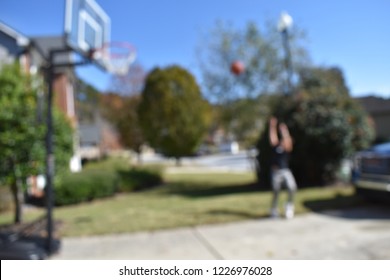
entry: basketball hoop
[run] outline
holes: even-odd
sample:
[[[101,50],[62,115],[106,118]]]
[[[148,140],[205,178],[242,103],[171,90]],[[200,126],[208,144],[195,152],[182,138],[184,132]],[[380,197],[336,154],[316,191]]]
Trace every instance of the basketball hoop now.
[[[107,71],[116,75],[123,76],[127,74],[130,66],[136,59],[136,50],[133,45],[126,42],[110,42],[104,44],[103,47],[96,49],[91,51],[91,59],[96,61],[100,64],[104,66]]]

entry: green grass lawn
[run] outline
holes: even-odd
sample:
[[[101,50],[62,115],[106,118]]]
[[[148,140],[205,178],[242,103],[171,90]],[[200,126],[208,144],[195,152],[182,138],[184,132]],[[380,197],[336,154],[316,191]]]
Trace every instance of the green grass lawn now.
[[[109,234],[192,226],[203,224],[222,223],[248,219],[258,219],[267,217],[271,198],[271,192],[258,189],[256,185],[254,175],[250,173],[215,173],[211,174],[165,174],[166,183],[155,188],[134,193],[120,194],[113,197],[73,206],[57,207],[54,213],[55,220],[60,222],[60,236],[81,236]],[[305,212],[359,205],[362,201],[354,195],[353,188],[348,186],[340,187],[310,188],[298,190],[296,198],[296,211],[298,215]],[[0,224],[9,223],[12,219],[12,213],[1,214]],[[26,213],[27,218],[31,219],[43,211],[35,211],[31,210]],[[286,193],[280,197],[282,203],[286,198]]]

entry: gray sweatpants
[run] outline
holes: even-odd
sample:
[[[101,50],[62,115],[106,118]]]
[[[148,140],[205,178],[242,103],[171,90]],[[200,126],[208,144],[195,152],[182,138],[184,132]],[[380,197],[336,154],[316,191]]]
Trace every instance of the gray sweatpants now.
[[[273,193],[272,206],[271,204],[272,209],[276,210],[277,208],[278,199],[280,191],[284,185],[287,188],[288,192],[288,204],[292,205],[293,204],[294,196],[297,186],[295,179],[290,169],[286,168],[282,169],[276,169],[276,168],[272,170],[272,174],[271,174]]]

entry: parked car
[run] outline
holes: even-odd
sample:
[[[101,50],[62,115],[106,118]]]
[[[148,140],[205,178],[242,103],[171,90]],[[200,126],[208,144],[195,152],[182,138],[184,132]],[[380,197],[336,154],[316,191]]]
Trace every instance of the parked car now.
[[[357,153],[354,158],[352,173],[352,181],[358,193],[373,199],[390,201],[390,142],[376,145],[366,150]]]

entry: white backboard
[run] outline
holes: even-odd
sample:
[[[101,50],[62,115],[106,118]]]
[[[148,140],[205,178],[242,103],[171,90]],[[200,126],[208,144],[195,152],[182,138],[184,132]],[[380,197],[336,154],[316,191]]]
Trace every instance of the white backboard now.
[[[111,26],[110,19],[103,9],[93,0],[66,0],[65,11],[65,39],[67,46],[86,58],[91,50],[98,49],[110,41],[110,32]],[[104,62],[97,60],[96,63],[105,68]]]

